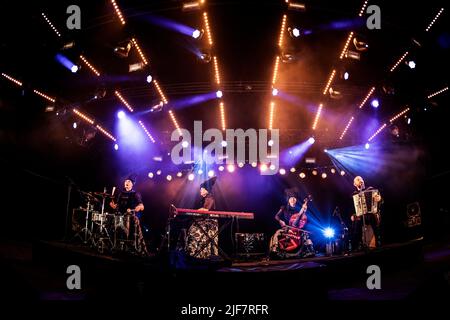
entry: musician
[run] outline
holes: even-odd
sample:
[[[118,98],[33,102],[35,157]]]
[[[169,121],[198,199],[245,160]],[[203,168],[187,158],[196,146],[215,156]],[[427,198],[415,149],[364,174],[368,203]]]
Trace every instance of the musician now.
[[[197,258],[207,259],[218,255],[218,220],[209,218],[199,218],[193,222],[188,231],[186,243],[186,251],[188,254]],[[215,199],[211,192],[216,181],[216,176],[200,184],[200,208],[197,209],[203,211],[215,210]]]
[[[282,251],[291,252],[299,247],[299,239],[289,236],[295,235],[295,232],[291,232],[286,226],[288,226],[303,229],[307,222],[307,217],[306,213],[307,209],[307,201],[301,207],[298,202],[298,196],[296,191],[292,189],[287,189],[285,192],[287,200],[287,205],[281,206],[274,219],[281,225],[281,229],[277,230],[271,239],[270,246],[270,251],[275,252]]]
[[[130,225],[130,221],[129,216],[133,219],[137,229],[138,233],[138,242],[141,247],[144,254],[148,255],[146,245],[143,236],[140,224],[140,218],[144,208],[141,195],[140,193],[135,191],[133,187],[136,181],[136,179],[132,176],[128,176],[124,181],[124,186],[122,190],[115,195],[110,203],[111,208],[117,210],[119,216],[124,216],[124,224],[125,225],[121,226],[127,237],[129,237]]]
[[[375,213],[369,213],[364,215],[364,221],[362,216],[358,216],[354,213],[351,217],[352,225],[352,234],[351,238],[352,246],[353,250],[357,250],[361,248],[363,244],[363,223],[372,228],[375,240],[370,243],[369,247],[374,247],[380,245],[380,231],[381,213],[379,208],[383,201],[380,194],[378,193],[373,196],[373,201],[378,204],[378,211]],[[356,176],[354,179],[354,186],[356,189],[353,194],[354,195],[358,194],[364,191],[368,191],[374,188],[370,187],[365,188],[365,182],[361,176]]]

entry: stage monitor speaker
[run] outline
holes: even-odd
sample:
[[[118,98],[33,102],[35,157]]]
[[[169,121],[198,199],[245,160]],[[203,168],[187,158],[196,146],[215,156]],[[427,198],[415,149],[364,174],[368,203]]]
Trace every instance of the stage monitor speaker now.
[[[235,233],[236,253],[237,257],[256,257],[265,255],[267,251],[268,246],[265,235],[264,233]]]

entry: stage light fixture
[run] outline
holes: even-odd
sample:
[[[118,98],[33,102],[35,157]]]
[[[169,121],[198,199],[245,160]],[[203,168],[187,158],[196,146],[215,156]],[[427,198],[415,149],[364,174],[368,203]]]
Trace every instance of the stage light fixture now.
[[[359,17],[362,17],[363,13],[364,14],[366,6],[367,6],[369,0],[365,0],[361,8],[359,13]]]
[[[367,144],[366,142],[365,147],[366,150],[370,148],[370,144],[368,142]]]
[[[224,93],[220,90],[216,91],[216,97],[218,98],[222,98],[223,94]]]
[[[226,130],[225,113],[224,108],[224,104],[221,100],[220,105],[220,110],[221,120],[222,130],[224,131]],[[226,140],[225,142],[225,147],[226,145]]]
[[[233,164],[229,164],[227,167],[227,171],[231,173],[235,171],[235,166]]]
[[[238,165],[239,169],[240,168],[244,167],[244,163],[243,162],[239,162]]]
[[[72,124],[73,129],[77,129],[77,123],[75,122],[73,122],[73,126]]]
[[[125,112],[124,111],[120,111],[117,113],[117,117],[120,119],[126,118],[125,117]]]
[[[120,93],[116,89],[115,94],[122,103],[127,107],[130,112],[133,112],[134,111],[130,104],[126,101]]]
[[[166,178],[169,182],[170,181],[172,180],[172,176],[171,175],[167,175]]]
[[[391,123],[398,119],[400,117],[407,113],[410,109],[408,106],[407,108],[402,111],[390,119],[390,121]]]
[[[306,177],[305,173],[301,172],[299,175],[300,178],[303,179]]]
[[[281,27],[279,38],[278,45],[281,48],[283,45],[284,33],[286,25],[287,17],[287,15],[283,15]]]
[[[270,170],[273,171],[277,168],[276,167],[274,164],[271,164],[269,167]]]
[[[81,112],[76,109],[71,110],[78,116],[84,120],[92,125],[93,123],[94,125],[94,120],[90,118]]]
[[[53,103],[57,100],[56,99],[49,96],[35,89],[34,88],[33,92],[38,95],[47,100]]]
[[[322,173],[321,177],[324,179],[328,178],[327,177],[327,174],[326,173]]]
[[[211,178],[215,175],[215,172],[213,170],[209,170],[208,173],[208,177]]]
[[[371,142],[383,129],[387,126],[386,123],[382,125],[368,140],[368,142]]]
[[[202,175],[203,174],[203,170],[201,169],[200,168],[197,172],[198,175]]]
[[[146,65],[148,64],[148,62],[146,58],[137,41],[135,38],[132,38],[131,41],[132,43],[135,47],[138,52],[138,53],[141,58],[142,62]]]
[[[353,34],[355,33],[351,32],[349,33],[351,34],[349,34],[345,44],[342,50],[340,55],[340,59],[344,59],[342,58],[344,57],[346,53],[351,40],[352,40]]]
[[[314,137],[310,137],[308,140],[308,141],[311,145],[315,143],[315,138]]]
[[[21,82],[10,76],[4,73],[2,73],[2,76],[8,80],[19,86],[22,86],[23,85],[22,82]]]
[[[332,73],[331,73],[326,85],[323,92],[323,96],[324,94],[325,96],[328,91],[329,87],[330,87],[336,73],[336,70],[332,70]]]
[[[274,67],[274,69],[272,81],[272,85],[274,85],[276,83],[278,72],[280,57],[278,56],[277,55]]]
[[[379,100],[377,99],[373,99],[371,102],[371,106],[374,108],[378,108],[379,106]]]
[[[264,172],[268,170],[268,168],[267,164],[261,164],[260,169],[261,172]]]
[[[362,52],[367,51],[369,47],[369,46],[366,42],[362,41],[359,41],[355,36],[353,39],[353,44],[356,50]]]
[[[122,25],[125,25],[125,20],[120,9],[117,4],[115,0],[111,0],[111,2],[118,17]]]
[[[224,169],[224,165],[223,167],[222,165],[218,167],[218,169],[220,172],[224,171],[225,167]]]
[[[348,80],[349,78],[349,73],[347,72],[345,72],[343,76],[344,80]]]
[[[83,62],[96,76],[100,76],[100,73],[86,58],[82,55],[79,56],[80,58]]]
[[[118,57],[123,58],[127,58],[131,49],[132,45],[132,42],[130,41],[126,41],[121,43],[116,47],[114,48],[114,52]]]
[[[329,239],[334,237],[335,233],[334,229],[333,229],[329,227],[328,227],[324,229],[323,233],[324,237]]]
[[[153,79],[154,78],[150,75],[149,74],[146,78],[146,82],[149,83],[151,83]]]
[[[285,175],[286,174],[286,170],[282,168],[279,170],[280,175]]]
[[[293,168],[290,168],[290,172],[293,173],[297,172],[296,171],[295,167],[291,167]]]
[[[373,93],[375,91],[375,87],[372,87],[369,91],[368,93],[359,106],[359,109],[361,109]]]
[[[204,2],[204,0],[199,0],[201,1],[192,1],[184,2],[182,8],[183,11],[190,11],[199,10]]]
[[[290,52],[282,52],[280,56],[281,62],[286,63],[291,63],[295,61],[296,59],[296,55]]]
[[[333,168],[330,169],[332,170],[330,170],[332,174],[335,174],[336,172],[337,171]]]
[[[150,108],[150,112],[154,113],[159,112],[163,110],[163,107],[164,105],[162,101],[161,102],[157,104]]]
[[[271,102],[270,107],[269,124],[269,129],[271,130],[273,127],[274,111],[275,107],[275,103],[273,102]]]
[[[442,93],[448,90],[448,86],[440,90],[429,95],[428,96],[427,98],[429,99]]]
[[[409,53],[408,51],[406,52],[405,52],[397,62],[391,67],[390,72],[393,72],[398,66],[406,57]]]
[[[274,88],[272,90],[272,96],[277,96],[278,94],[278,89]]]
[[[188,175],[188,179],[189,181],[193,181],[195,177],[196,176],[192,173]]]
[[[344,176],[345,175],[345,171],[341,170],[340,173],[341,176]]]
[[[182,147],[185,148],[186,148],[190,145],[189,144],[187,141],[183,141],[182,143]]]
[[[162,171],[161,170],[157,170],[156,173],[157,175],[161,175]]]
[[[209,53],[205,52],[201,52],[199,56],[199,60],[204,63],[208,63],[211,62],[212,58],[212,57]]]
[[[413,60],[409,61],[408,60],[407,65],[408,65],[410,69],[415,69],[416,65],[415,61],[411,61]]]
[[[117,144],[116,145],[115,143],[114,148],[116,151],[119,149],[119,145]]]
[[[268,142],[268,146],[273,146],[274,142],[271,138]]]
[[[60,33],[48,18],[44,13],[41,13],[41,14],[47,23],[57,35],[59,37],[61,37],[61,34]]]
[[[195,29],[192,33],[192,37],[195,39],[201,39],[204,33],[204,30]]]
[[[251,165],[253,168],[257,167],[257,162],[252,162]]]
[[[116,138],[110,133],[105,129],[99,125],[96,125],[96,128],[101,131],[104,135],[111,139],[111,140],[116,141]]]
[[[442,13],[444,10],[444,8],[441,8],[439,12],[437,14],[433,19],[425,30],[427,32],[428,32],[439,17]]]
[[[218,63],[218,60],[216,56],[214,56],[213,59],[214,63],[215,79],[217,85],[220,85],[221,81],[220,80],[220,75]]]
[[[289,27],[288,30],[289,34],[294,38],[298,38],[301,34],[300,29],[299,29],[296,27]]]
[[[147,129],[141,120],[138,121],[138,122],[143,130],[151,141],[153,143],[155,143],[155,139],[153,137]],[[154,160],[157,161],[155,156]],[[162,161],[162,157],[161,160],[158,161]]]
[[[182,177],[182,172],[178,172],[177,175],[177,177],[180,177],[178,178]]]
[[[334,90],[331,86],[329,89],[329,94],[330,98],[334,99],[338,100],[336,99],[341,99],[342,97],[342,95],[340,91],[338,91]]]
[[[288,10],[305,11],[306,9],[306,5],[304,3],[292,2],[288,0],[286,2],[288,5]]]
[[[312,128],[314,130],[316,129],[320,116],[322,112],[323,106],[324,105],[320,104],[315,117]]]
[[[207,35],[209,45],[212,46],[213,44],[212,36],[209,23],[208,15],[205,11],[203,14],[203,15],[205,27]]]
[[[318,171],[316,170],[312,170],[312,173],[315,177],[318,173]]]
[[[80,68],[76,65],[73,65],[70,70],[71,70],[72,73],[76,73],[79,69]]]
[[[223,140],[222,142],[221,140],[221,146],[223,147],[227,147],[227,141]]]
[[[153,80],[153,84],[154,84],[160,96],[163,103],[166,104],[168,103],[168,101],[165,96],[160,86],[159,87],[159,83],[155,80]]]
[[[149,172],[148,175],[149,178],[153,178],[154,176],[155,175],[151,172]]]

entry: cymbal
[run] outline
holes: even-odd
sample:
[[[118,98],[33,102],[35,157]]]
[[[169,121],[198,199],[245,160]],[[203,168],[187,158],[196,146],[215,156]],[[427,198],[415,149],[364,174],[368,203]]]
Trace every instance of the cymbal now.
[[[94,195],[103,197],[108,198],[114,197],[112,195],[107,193],[101,192],[94,192]]]

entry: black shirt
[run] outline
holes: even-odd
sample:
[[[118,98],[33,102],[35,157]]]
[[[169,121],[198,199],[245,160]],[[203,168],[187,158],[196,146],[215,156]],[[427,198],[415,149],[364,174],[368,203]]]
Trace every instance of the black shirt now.
[[[134,210],[139,204],[143,204],[142,201],[141,195],[140,193],[133,190],[129,191],[123,190],[122,191],[118,193],[114,200],[114,202],[118,205],[117,209],[119,213],[126,213],[127,209],[129,209]]]
[[[214,197],[210,194],[209,193],[204,197],[202,197],[200,203],[200,207],[209,210],[215,210],[215,202]]]
[[[283,221],[288,225],[293,214],[295,214],[299,213],[301,208],[297,204],[295,207],[291,207],[289,204],[285,206],[281,206],[279,210],[275,216],[275,219],[278,221],[282,220]]]

